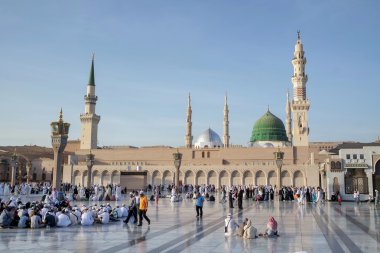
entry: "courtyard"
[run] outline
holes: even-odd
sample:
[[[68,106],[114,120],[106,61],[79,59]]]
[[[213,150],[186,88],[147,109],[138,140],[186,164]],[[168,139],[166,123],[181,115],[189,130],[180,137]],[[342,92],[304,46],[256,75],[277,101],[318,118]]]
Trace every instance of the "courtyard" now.
[[[316,206],[309,203],[305,206],[299,206],[294,202],[256,202],[244,200],[243,204],[244,210],[230,209],[218,202],[205,202],[203,219],[196,219],[193,200],[185,199],[181,202],[171,203],[168,198],[160,199],[158,207],[154,207],[154,202],[149,202],[148,216],[151,220],[150,226],[145,222],[141,228],[131,224],[125,224],[120,221],[105,225],[97,224],[89,227],[81,226],[76,226],[64,228],[22,229],[0,229],[0,252],[105,252],[109,253],[118,252],[335,252],[380,252],[380,237],[379,233],[380,225],[379,210],[366,203],[357,204],[350,202],[344,202],[341,207],[334,202],[328,202],[321,206]],[[240,224],[246,216],[251,219],[259,234],[265,230],[268,216],[272,214],[278,222],[280,236],[276,238],[259,238],[250,240],[237,237],[224,237],[224,219],[231,210],[234,219]],[[126,202],[110,202],[114,206]],[[76,202],[78,206],[89,202]]]

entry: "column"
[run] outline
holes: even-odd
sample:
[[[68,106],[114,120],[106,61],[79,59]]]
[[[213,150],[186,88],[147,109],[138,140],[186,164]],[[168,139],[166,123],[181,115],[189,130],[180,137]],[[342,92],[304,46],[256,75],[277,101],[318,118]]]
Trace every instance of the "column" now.
[[[365,170],[368,180],[368,186],[369,194],[373,194],[374,193],[373,180],[373,174],[372,169],[367,169],[369,170]]]
[[[11,169],[12,169],[11,174],[11,185],[12,187],[15,186],[16,180],[16,168],[18,164],[17,163],[13,163]]]
[[[27,181],[28,185],[31,177],[30,176],[31,171],[31,167],[32,167],[30,162],[26,162],[27,176]]]
[[[278,191],[281,187],[281,168],[277,168],[277,181],[276,186]]]
[[[55,188],[56,188],[57,192],[60,192],[61,190],[62,172],[62,154],[55,149],[54,150],[54,158],[53,181],[52,187]]]

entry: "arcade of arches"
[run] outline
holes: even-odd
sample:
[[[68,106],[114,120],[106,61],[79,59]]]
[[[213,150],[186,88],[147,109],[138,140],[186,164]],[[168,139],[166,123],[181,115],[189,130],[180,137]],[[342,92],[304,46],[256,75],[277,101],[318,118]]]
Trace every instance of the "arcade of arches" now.
[[[180,179],[180,184],[184,185],[189,184],[196,185],[209,184],[217,186],[228,185],[267,185],[269,184],[274,186],[276,184],[277,176],[276,171],[272,170],[266,173],[262,170],[254,171],[249,170],[243,171],[234,170],[232,171],[223,170],[219,171],[214,170],[206,171],[202,170],[194,171],[185,169],[180,171],[179,177]],[[300,170],[293,171],[289,170],[283,170],[281,179],[284,186],[296,186],[298,187],[306,185],[306,179],[304,173]],[[170,184],[174,182],[174,172],[167,170],[161,171],[155,170],[150,174],[151,176],[147,183],[153,185],[166,184]]]
[[[277,176],[276,171],[272,170],[268,172],[261,170],[254,171],[248,170],[244,171],[232,170],[234,171],[220,170],[221,171],[213,170],[206,171],[204,170],[191,171],[193,170],[181,170],[179,176],[181,185],[190,184],[195,185],[210,184],[219,187],[223,185],[276,185]],[[105,186],[109,184],[122,184],[127,183],[122,180],[122,176],[119,171],[115,171],[103,170],[105,171],[94,170],[92,173],[92,184],[101,185]],[[170,170],[153,170],[152,172],[148,172],[148,176],[146,178],[146,184],[158,185],[163,184],[167,185],[173,183],[175,178],[175,172]],[[290,171],[292,170],[283,170],[281,174],[281,181],[283,186],[294,186],[298,187],[307,185],[304,173],[300,170]],[[76,170],[73,174],[73,181],[75,185],[85,185],[87,181],[87,170],[82,171]],[[144,182],[141,183],[143,188],[145,186]]]

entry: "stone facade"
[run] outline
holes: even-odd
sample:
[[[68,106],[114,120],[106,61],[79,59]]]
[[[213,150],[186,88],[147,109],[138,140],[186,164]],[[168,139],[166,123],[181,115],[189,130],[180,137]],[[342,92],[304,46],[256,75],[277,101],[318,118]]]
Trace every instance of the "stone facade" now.
[[[275,148],[268,148],[238,147],[236,148],[211,148],[197,149],[179,148],[178,151],[183,154],[182,163],[179,176],[181,184],[213,184],[218,187],[225,185],[264,185],[268,184],[275,185],[277,176],[276,172],[277,168],[274,159]],[[112,148],[92,150],[96,161],[93,167],[92,182],[97,184],[120,183],[123,172],[146,172],[146,185],[173,184],[175,170],[172,155],[177,149],[166,147],[151,147],[149,148]],[[281,177],[283,185],[307,186],[319,186],[319,168],[317,159],[319,159],[317,148],[311,149],[307,147],[289,147],[281,149],[285,154]],[[73,178],[71,178],[71,165],[64,165],[64,182],[70,182],[83,185],[87,177],[87,168],[85,164],[85,156],[88,152],[84,150],[78,150],[75,154],[78,161],[73,167]]]

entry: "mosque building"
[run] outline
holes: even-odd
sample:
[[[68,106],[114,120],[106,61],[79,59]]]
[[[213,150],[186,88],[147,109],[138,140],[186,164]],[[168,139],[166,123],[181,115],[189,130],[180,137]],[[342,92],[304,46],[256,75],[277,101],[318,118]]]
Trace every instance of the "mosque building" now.
[[[63,166],[63,182],[79,185],[85,185],[89,176],[93,184],[106,185],[111,183],[120,185],[129,189],[141,189],[147,185],[172,184],[175,180],[175,171],[173,153],[179,152],[183,154],[179,177],[180,184],[190,184],[194,185],[213,184],[218,188],[224,185],[267,185],[300,186],[322,187],[327,193],[328,198],[335,192],[339,190],[344,199],[352,199],[353,190],[358,189],[365,199],[376,189],[380,190],[380,142],[368,143],[317,142],[309,143],[310,131],[308,113],[311,106],[307,96],[307,85],[308,77],[304,69],[307,62],[299,32],[291,62],[294,69],[291,79],[293,90],[291,99],[288,91],[285,108],[286,118],[285,123],[268,109],[254,124],[248,145],[230,145],[228,98],[224,98],[224,116],[222,137],[209,127],[193,140],[191,98],[189,93],[187,103],[184,146],[176,148],[166,146],[138,147],[127,146],[115,147],[98,147],[98,125],[101,118],[96,112],[97,97],[95,91],[94,57],[92,61],[89,80],[84,98],[85,102],[84,113],[80,115],[81,133],[79,141],[69,141],[65,151],[68,156]],[[48,174],[53,163],[51,157],[46,158],[37,158],[27,163],[35,171],[45,171],[41,178],[46,179],[45,169]],[[280,174],[273,153],[280,150],[285,153]],[[95,154],[95,162],[90,176],[86,164],[86,155],[90,153]],[[8,166],[5,157],[0,166]]]
[[[320,186],[319,159],[319,146],[309,145],[309,138],[308,113],[310,106],[306,91],[306,86],[308,78],[305,72],[306,59],[299,33],[292,62],[295,70],[291,79],[293,86],[293,97],[291,102],[287,94],[286,111],[286,125],[268,110],[254,125],[248,146],[230,146],[229,121],[229,112],[227,95],[224,102],[224,112],[223,133],[222,138],[210,128],[201,133],[193,143],[191,98],[189,93],[187,105],[185,143],[183,147],[178,148],[179,152],[183,154],[182,163],[179,176],[181,184],[213,184],[217,187],[224,185],[275,185],[279,176],[283,185],[305,186],[303,185]],[[111,183],[119,184],[130,189],[141,188],[147,185],[170,184],[174,182],[175,169],[173,165],[173,154],[177,149],[162,146],[137,148],[133,147],[97,147],[97,131],[100,118],[95,112],[97,99],[95,92],[94,63],[93,58],[85,101],[85,112],[80,115],[81,125],[80,145],[70,157],[68,164],[64,166],[64,174],[63,181],[84,185],[89,176],[93,184],[105,185]],[[285,153],[281,175],[277,175],[277,168],[274,158],[274,153],[279,149]],[[91,151],[95,156],[95,163],[91,175],[87,175],[85,156]]]

